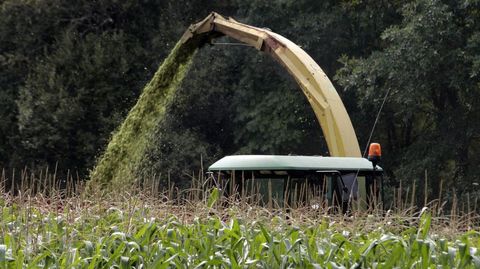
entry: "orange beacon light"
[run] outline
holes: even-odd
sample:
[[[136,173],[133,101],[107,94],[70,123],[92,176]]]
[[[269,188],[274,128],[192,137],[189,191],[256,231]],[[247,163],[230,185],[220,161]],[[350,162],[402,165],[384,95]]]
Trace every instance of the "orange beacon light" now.
[[[379,143],[371,143],[369,147],[368,158],[374,165],[380,161],[381,157],[381,147]]]

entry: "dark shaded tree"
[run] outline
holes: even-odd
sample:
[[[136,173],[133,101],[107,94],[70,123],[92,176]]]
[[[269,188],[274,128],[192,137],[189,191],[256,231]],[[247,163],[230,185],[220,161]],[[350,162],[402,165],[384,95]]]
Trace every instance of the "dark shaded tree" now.
[[[472,170],[477,170],[475,163],[478,159],[473,153],[473,149],[478,142],[478,109],[479,87],[475,64],[478,52],[471,50],[478,45],[475,40],[478,35],[478,13],[478,3],[470,2],[459,3],[455,1],[419,0],[404,6],[402,10],[403,19],[401,23],[391,27],[382,34],[385,46],[383,50],[374,52],[366,58],[343,59],[344,66],[337,75],[338,82],[343,86],[346,92],[352,92],[359,97],[358,104],[365,116],[372,118],[384,95],[391,92],[374,139],[385,141],[388,154],[386,165],[395,179],[410,182],[423,178],[426,170],[432,183],[434,195],[438,195],[439,180],[444,180],[446,189],[468,190],[476,177]]]

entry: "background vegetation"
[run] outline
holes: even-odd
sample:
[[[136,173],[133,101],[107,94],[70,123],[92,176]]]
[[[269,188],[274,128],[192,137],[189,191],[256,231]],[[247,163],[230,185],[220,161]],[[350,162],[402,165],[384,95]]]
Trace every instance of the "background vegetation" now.
[[[373,138],[384,146],[384,164],[390,185],[415,184],[420,187],[429,182],[427,196],[436,197],[444,188],[449,196],[475,190],[479,175],[480,81],[480,0],[343,1],[283,0],[277,1],[233,0],[216,3],[209,1],[122,1],[0,0],[0,165],[8,170],[27,167],[34,171],[56,166],[59,176],[75,171],[81,179],[87,175],[115,129],[136,101],[141,91],[189,24],[204,18],[212,10],[253,25],[270,28],[297,43],[311,55],[334,81],[351,117],[362,147],[366,144],[376,113],[385,94],[389,95]],[[224,155],[240,153],[301,154],[328,155],[319,127],[307,102],[287,73],[269,58],[248,47],[215,45],[200,50],[187,77],[167,111],[168,118],[156,129],[155,143],[142,165],[143,176],[161,175],[158,180],[167,180],[166,174],[179,185],[189,185],[188,174]]]

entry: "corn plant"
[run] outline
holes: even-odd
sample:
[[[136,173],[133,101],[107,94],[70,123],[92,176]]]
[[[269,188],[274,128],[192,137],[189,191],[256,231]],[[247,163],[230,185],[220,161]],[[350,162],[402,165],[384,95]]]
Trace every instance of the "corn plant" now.
[[[370,215],[354,216],[329,216],[318,211],[310,212],[309,219],[298,217],[308,213],[300,210],[269,212],[266,208],[237,204],[222,209],[218,190],[212,189],[207,197],[197,202],[180,206],[154,198],[140,197],[127,194],[104,197],[91,201],[84,197],[49,200],[44,197],[30,197],[14,198],[7,196],[0,198],[1,211],[0,230],[0,268],[253,268],[258,267],[265,268],[480,268],[480,233],[471,228],[464,232],[438,233],[442,230],[435,226],[438,222],[426,208],[414,216],[374,216]]]

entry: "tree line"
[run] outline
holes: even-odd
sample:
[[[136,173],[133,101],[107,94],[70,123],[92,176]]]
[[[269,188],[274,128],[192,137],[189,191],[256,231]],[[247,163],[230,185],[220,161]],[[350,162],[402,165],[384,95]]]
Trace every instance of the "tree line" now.
[[[215,11],[252,25],[269,28],[297,43],[312,56],[332,80],[349,112],[362,148],[366,146],[381,103],[387,97],[372,139],[384,146],[384,165],[389,185],[420,183],[428,173],[431,195],[438,196],[440,180],[449,189],[460,193],[473,190],[479,178],[480,100],[480,0],[422,0],[402,1],[360,0],[324,1],[302,0],[257,1],[169,1],[122,1],[0,0],[0,166],[10,169],[27,167],[33,171],[55,166],[61,171],[73,170],[86,177],[114,131],[134,104],[142,89],[188,26]],[[225,38],[200,50],[188,75],[167,111],[168,118],[156,130],[155,143],[143,164],[144,175],[168,174],[181,185],[188,182],[188,174],[227,154],[299,154],[328,155],[321,131],[308,103],[286,71],[266,55]]]

